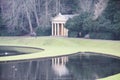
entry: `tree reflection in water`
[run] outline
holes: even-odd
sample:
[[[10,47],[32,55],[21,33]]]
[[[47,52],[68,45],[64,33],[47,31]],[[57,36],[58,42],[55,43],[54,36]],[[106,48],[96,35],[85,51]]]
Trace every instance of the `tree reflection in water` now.
[[[76,54],[67,56],[56,57],[52,58],[39,59],[31,60],[17,61],[5,62],[1,62],[0,65],[0,80],[95,80],[101,78],[107,77],[115,74],[120,73],[120,59],[116,58],[113,58],[109,56],[99,55],[92,53],[80,53]]]

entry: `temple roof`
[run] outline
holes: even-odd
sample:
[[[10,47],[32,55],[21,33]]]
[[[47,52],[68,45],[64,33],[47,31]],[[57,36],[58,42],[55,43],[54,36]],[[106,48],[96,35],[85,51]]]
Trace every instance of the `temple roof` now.
[[[62,22],[60,21],[65,22],[70,18],[74,17],[76,15],[62,15],[60,12],[58,15],[53,18],[52,19],[53,22]]]

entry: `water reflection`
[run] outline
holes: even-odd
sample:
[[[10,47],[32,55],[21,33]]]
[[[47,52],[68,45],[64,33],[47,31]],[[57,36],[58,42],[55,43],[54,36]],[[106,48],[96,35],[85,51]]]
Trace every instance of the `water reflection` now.
[[[52,58],[52,68],[57,75],[60,76],[68,75],[69,73],[68,68],[67,70],[66,64],[68,61],[68,56],[63,56],[65,57]]]
[[[94,80],[105,77],[110,76],[115,74],[120,73],[120,59],[114,58],[108,57],[110,56],[99,55],[91,53],[80,53],[76,54],[67,56],[56,57],[52,58],[41,59],[31,60],[21,61],[3,62],[0,63],[0,80]]]

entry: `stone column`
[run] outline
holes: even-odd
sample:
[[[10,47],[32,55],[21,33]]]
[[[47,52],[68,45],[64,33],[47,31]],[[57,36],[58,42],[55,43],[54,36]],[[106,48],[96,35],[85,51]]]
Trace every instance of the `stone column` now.
[[[53,33],[54,29],[54,23],[52,23],[52,36],[54,35],[54,31]]]
[[[64,37],[66,34],[66,30],[64,26],[64,23],[63,25],[64,29],[63,27]]]
[[[62,28],[61,31],[62,29],[62,36],[64,36],[64,28],[63,24],[61,24]]]
[[[59,23],[57,23],[57,36],[59,36]]]
[[[56,24],[55,22],[54,30],[54,34],[56,37]]]

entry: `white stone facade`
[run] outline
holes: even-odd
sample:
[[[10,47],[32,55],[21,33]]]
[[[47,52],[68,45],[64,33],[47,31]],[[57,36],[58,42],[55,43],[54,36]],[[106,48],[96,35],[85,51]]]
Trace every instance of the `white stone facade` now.
[[[64,26],[66,22],[68,19],[73,17],[73,15],[63,15],[60,13],[52,19],[52,36],[63,36],[64,37],[68,36],[68,28],[67,30]]]

